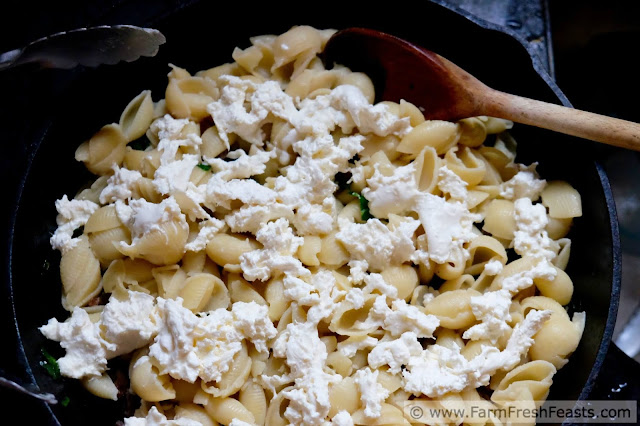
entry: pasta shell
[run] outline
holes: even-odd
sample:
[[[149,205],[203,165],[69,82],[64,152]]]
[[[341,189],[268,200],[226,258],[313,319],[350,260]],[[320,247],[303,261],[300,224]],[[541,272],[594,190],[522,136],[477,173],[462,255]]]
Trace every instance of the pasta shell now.
[[[101,278],[99,261],[91,249],[87,235],[84,235],[79,238],[79,242],[74,247],[63,254],[61,258],[60,267],[60,273],[63,289],[64,304],[66,309],[71,310],[76,306],[82,306],[101,291],[100,282]]]
[[[147,401],[153,402],[162,401],[175,398],[176,394],[168,375],[160,375],[156,367],[152,365],[149,358],[146,354],[146,350],[141,350],[131,360],[129,375],[132,389],[138,396]]]
[[[399,425],[404,424],[405,420],[403,412],[398,408],[392,405],[385,403],[381,403],[381,415],[374,419],[372,419],[364,415],[364,409],[360,409],[352,414],[352,418],[355,425],[369,425],[373,426],[378,425]]]
[[[218,265],[223,266],[230,264],[240,264],[240,255],[260,248],[260,244],[252,239],[238,235],[220,234],[215,234],[208,243],[206,249],[207,255]]]
[[[412,266],[406,265],[401,265],[399,266],[391,266],[382,271],[381,274],[385,281],[389,284],[395,287],[398,291],[397,298],[402,299],[409,300],[414,290],[419,285],[419,279],[416,271]]]
[[[211,297],[216,284],[217,277],[209,274],[202,273],[200,274],[194,275],[186,279],[178,295],[183,298],[183,306],[195,312],[201,312],[208,303]]]
[[[332,417],[340,411],[344,410],[351,413],[355,412],[360,406],[360,401],[358,388],[353,378],[354,377],[347,377],[332,385],[329,390],[329,398],[331,403],[331,407],[329,411],[329,417]]]
[[[283,417],[283,413],[284,413],[288,404],[288,400],[284,399],[283,393],[278,393],[274,398],[270,400],[268,407],[266,416],[265,425],[274,426],[286,426],[290,424],[288,420]]]
[[[281,277],[277,277],[269,280],[265,289],[265,297],[268,307],[268,314],[271,321],[276,321],[280,319],[290,304],[284,295],[284,284]]]
[[[92,394],[104,399],[108,399],[116,401],[118,398],[118,390],[113,381],[108,374],[104,373],[100,376],[91,376],[83,378],[82,381],[83,386]]]
[[[247,380],[251,371],[252,361],[248,354],[246,344],[243,342],[241,350],[235,355],[230,369],[224,373],[219,381],[214,383],[208,383],[202,382],[202,389],[207,393],[217,398],[223,398],[235,394],[240,390]]]
[[[177,265],[166,266],[158,268],[154,268],[152,272],[158,287],[159,295],[164,298],[169,299],[174,299],[178,297],[185,286],[186,278],[186,273]]]
[[[260,305],[267,305],[267,304],[263,297],[256,291],[252,285],[238,274],[233,273],[228,275],[227,284],[232,303],[238,302],[238,301],[247,303],[254,302]]]
[[[199,121],[208,116],[207,105],[215,100],[219,98],[219,92],[216,86],[215,82],[205,77],[196,77],[187,76],[180,78],[170,78],[165,94],[166,107],[173,116],[179,118],[187,118],[195,121]]]
[[[109,230],[123,225],[116,213],[115,204],[111,204],[100,208],[94,212],[88,220],[84,227],[85,233],[90,233]]]
[[[482,144],[486,138],[487,130],[483,121],[476,117],[469,117],[471,118],[466,118],[459,121],[461,133],[459,144],[471,147],[476,147]]]
[[[205,407],[205,409],[211,418],[220,423],[228,425],[235,419],[251,424],[255,424],[255,419],[250,411],[241,403],[236,399],[228,397],[224,398],[210,398]]]
[[[558,219],[566,219],[582,216],[582,208],[581,197],[578,191],[573,188],[569,183],[562,181],[554,181],[549,182],[541,194],[542,204],[549,208],[549,216]]]
[[[204,408],[198,405],[191,403],[180,403],[175,409],[175,414],[174,419],[179,422],[180,419],[186,419],[194,421],[203,426],[218,426],[218,423],[216,422],[209,416]]]
[[[124,226],[121,226],[107,230],[91,233],[89,235],[89,239],[92,249],[101,262],[108,265],[112,260],[122,258],[124,255],[117,249],[117,244],[122,243],[128,244],[131,242],[130,233]]]
[[[153,229],[141,237],[136,240],[130,245],[118,245],[118,250],[122,253],[132,258],[141,258],[157,265],[165,265],[178,262],[182,257],[184,253],[189,231],[186,223],[173,221],[160,224],[158,229]]]
[[[110,124],[105,126],[99,131],[87,142],[81,145],[76,152],[76,160],[84,162],[88,170],[97,175],[103,175],[111,172],[113,164],[121,165],[123,161],[125,153],[125,149],[127,141],[119,125],[115,124]]]
[[[414,155],[419,154],[422,149],[427,146],[434,148],[438,155],[442,155],[459,141],[460,131],[458,124],[445,121],[435,120],[429,120],[413,128],[401,141],[397,148],[398,152]]]
[[[478,296],[481,294],[474,290],[469,289],[465,290],[455,290],[445,292],[437,296],[425,306],[425,313],[435,315],[440,321],[440,326],[453,329],[459,329],[467,327],[471,325],[475,322],[475,317],[472,312],[470,302],[471,297]]]
[[[154,112],[154,106],[151,97],[151,91],[145,90],[135,97],[127,106],[121,115],[119,124],[127,141],[132,141],[137,139],[144,135],[153,120]]]
[[[240,391],[239,394],[239,400],[254,416],[256,424],[261,425],[265,422],[267,410],[267,403],[264,391],[261,386],[253,381],[247,381]]]

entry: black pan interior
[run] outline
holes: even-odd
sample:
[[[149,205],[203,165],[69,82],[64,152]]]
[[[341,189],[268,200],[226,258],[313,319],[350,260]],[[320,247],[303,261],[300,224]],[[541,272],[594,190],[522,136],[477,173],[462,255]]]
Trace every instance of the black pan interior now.
[[[297,24],[308,24],[321,28],[368,27],[382,30],[412,41],[447,57],[494,88],[559,104],[559,98],[533,67],[528,52],[518,41],[503,33],[483,28],[455,13],[436,4],[424,2],[416,9],[388,7],[373,17],[370,13],[345,14],[340,3],[326,2],[314,7],[314,14],[302,13],[301,4],[280,4],[262,12],[278,18],[256,20],[241,17],[244,12],[231,2],[202,1],[181,9],[152,24],[166,35],[168,41],[155,58],[114,66],[106,66],[80,73],[51,116],[52,124],[44,136],[30,168],[22,193],[15,222],[11,264],[14,305],[22,343],[35,380],[42,389],[70,399],[69,407],[54,407],[53,411],[63,425],[85,424],[110,425],[123,417],[124,401],[106,401],[90,395],[74,380],[52,380],[40,365],[42,347],[57,357],[64,354],[58,345],[43,338],[36,328],[53,316],[63,321],[68,315],[60,306],[59,255],[51,250],[48,240],[56,225],[54,201],[66,193],[71,196],[93,177],[74,159],[75,148],[104,124],[117,121],[122,110],[130,99],[144,89],[151,89],[156,100],[164,96],[169,62],[193,72],[230,61],[234,46],[246,47],[250,36],[271,33],[280,33]],[[550,399],[577,399],[581,394],[596,362],[609,316],[614,269],[611,219],[605,193],[591,154],[591,143],[520,125],[512,132],[519,144],[517,161],[527,163],[538,161],[540,174],[547,179],[566,179],[582,193],[584,216],[577,220],[570,236],[573,240],[571,261],[568,270],[575,284],[575,292],[569,311],[587,311],[587,324],[582,342],[568,365],[557,374]],[[233,16],[238,16],[231,28],[224,22]]]

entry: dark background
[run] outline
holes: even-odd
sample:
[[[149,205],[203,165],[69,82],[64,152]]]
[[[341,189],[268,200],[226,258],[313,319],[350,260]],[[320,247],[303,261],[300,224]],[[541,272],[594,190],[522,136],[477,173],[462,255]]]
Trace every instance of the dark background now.
[[[577,108],[640,122],[640,76],[636,65],[640,41],[640,1],[557,0],[528,2],[504,0],[450,1],[470,9],[486,3],[483,13],[494,11],[494,17],[505,11],[521,13],[520,23],[505,20],[505,24],[518,31],[533,44],[538,44],[543,61],[549,65],[560,87]],[[3,149],[0,158],[0,179],[5,189],[0,214],[0,240],[4,242],[8,237],[9,217],[18,184],[14,171],[24,169],[30,150],[29,140],[35,140],[41,130],[33,124],[55,107],[56,92],[51,93],[51,83],[65,72],[49,71],[34,73],[26,80],[19,70],[0,73],[0,141]],[[42,3],[9,1],[3,4],[3,23],[0,27],[0,53],[21,46],[36,38],[59,31],[105,23],[138,23],[138,12],[125,0],[99,0],[88,2],[75,1]],[[623,293],[618,319],[618,330],[626,323],[640,300],[640,189],[640,154],[602,146],[597,154],[604,164],[610,176],[620,219],[623,250]],[[12,329],[12,314],[4,286],[0,286],[0,340],[0,368],[21,378]],[[0,404],[4,407],[23,406],[30,411],[20,411],[30,419],[43,418],[42,405],[0,389]],[[161,0],[135,3],[145,5],[145,15],[158,16],[178,1]],[[42,93],[37,103],[25,104],[23,93]],[[7,280],[9,271],[0,268],[2,282]],[[524,3],[535,5],[531,10],[517,8]],[[0,255],[7,257],[4,244]],[[43,424],[33,420],[29,423]]]

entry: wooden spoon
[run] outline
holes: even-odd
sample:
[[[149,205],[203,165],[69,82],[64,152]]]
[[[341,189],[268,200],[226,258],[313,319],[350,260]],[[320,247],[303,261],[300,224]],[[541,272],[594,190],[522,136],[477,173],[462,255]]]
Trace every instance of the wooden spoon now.
[[[324,52],[325,63],[330,64],[336,63],[348,66],[357,71],[365,71],[375,83],[382,84],[380,99],[394,101],[404,99],[422,108],[426,119],[454,120],[481,115],[498,117],[628,149],[640,150],[640,124],[517,96],[492,89],[448,60],[435,53],[388,34],[365,28],[350,28],[335,33],[328,42]]]

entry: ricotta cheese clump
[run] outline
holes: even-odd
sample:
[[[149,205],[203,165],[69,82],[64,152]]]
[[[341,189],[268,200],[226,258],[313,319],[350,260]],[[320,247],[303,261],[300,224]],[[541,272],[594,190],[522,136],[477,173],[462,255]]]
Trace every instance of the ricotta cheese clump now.
[[[263,244],[263,248],[243,254],[240,259],[240,265],[246,279],[250,281],[258,280],[265,281],[277,272],[280,272],[296,276],[309,275],[308,269],[304,268],[301,262],[294,256],[298,249],[304,242],[303,238],[295,236],[286,219],[281,218],[273,222],[269,222],[257,232],[256,237],[259,242]]]
[[[550,239],[546,230],[545,230],[548,220],[545,207],[541,204],[533,204],[529,198],[520,198],[514,202],[516,227],[513,243],[515,252],[522,256],[543,257],[550,261],[555,258],[559,249],[558,243]]]
[[[500,196],[505,199],[512,200],[516,200],[522,198],[527,198],[533,201],[538,200],[542,191],[543,191],[546,186],[546,181],[539,179],[535,171],[535,163],[531,168],[525,169],[520,171],[509,180],[500,185]]]
[[[108,178],[106,187],[100,192],[99,200],[101,204],[105,204],[119,200],[124,200],[132,198],[137,184],[140,179],[142,179],[142,175],[138,171],[121,168],[114,164],[113,168],[114,174]]]
[[[361,401],[364,406],[364,413],[366,417],[372,419],[380,417],[381,413],[381,403],[389,396],[389,391],[382,386],[377,380],[379,374],[378,370],[373,371],[369,368],[357,371],[354,376],[355,381],[359,388],[361,396]]]
[[[402,374],[405,380],[404,389],[417,395],[423,394],[431,398],[436,398],[451,392],[459,392],[470,386],[475,388],[487,385],[491,376],[499,370],[509,370],[515,367],[534,342],[532,337],[536,334],[551,315],[551,311],[540,311],[532,310],[521,323],[517,325],[507,343],[506,347],[502,352],[493,346],[483,346],[481,353],[469,361],[460,354],[460,348],[454,345],[453,349],[436,344],[431,345],[417,356],[412,356],[407,363],[407,368]]]
[[[149,349],[149,355],[162,374],[168,374],[175,378],[194,383],[198,377],[205,381],[219,381],[224,373],[229,370],[235,354],[241,350],[245,338],[253,342],[258,350],[266,350],[266,341],[276,336],[276,330],[268,317],[267,307],[252,303],[237,302],[232,306],[232,310],[218,309],[199,316],[182,306],[182,299],[175,300],[158,298],[158,312],[161,318],[161,326],[154,342]]]
[[[106,370],[107,360],[119,355],[133,351],[150,343],[157,333],[159,328],[159,323],[155,309],[153,296],[138,292],[128,291],[122,301],[113,295],[105,307],[98,322],[93,323],[85,310],[76,306],[71,316],[67,321],[61,323],[55,318],[50,319],[46,325],[40,327],[40,331],[49,339],[60,342],[61,347],[67,350],[65,356],[58,360],[61,374],[65,376],[78,379],[89,376],[98,376]]]
[[[152,406],[145,418],[137,417],[124,418],[124,425],[127,426],[202,426],[202,423],[188,418],[181,418],[169,420],[164,414],[160,413],[156,407]]]
[[[64,253],[76,246],[79,241],[79,238],[73,238],[73,232],[78,228],[85,225],[90,217],[99,207],[96,203],[88,200],[69,200],[66,194],[63,197],[55,202],[56,210],[59,212],[56,220],[58,227],[50,239],[50,243],[53,248],[59,250]]]

